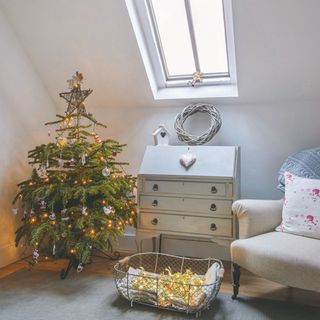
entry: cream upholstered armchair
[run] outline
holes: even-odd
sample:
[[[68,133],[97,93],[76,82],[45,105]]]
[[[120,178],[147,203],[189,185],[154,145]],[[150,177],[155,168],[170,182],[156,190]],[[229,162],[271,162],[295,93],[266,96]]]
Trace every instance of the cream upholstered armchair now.
[[[320,292],[320,240],[281,232],[274,231],[277,226],[281,223],[283,200],[238,200],[233,205],[233,212],[237,217],[239,225],[239,240],[234,241],[231,245],[231,255],[233,266],[233,300],[237,297],[240,284],[240,266],[259,276],[288,286],[311,290]]]

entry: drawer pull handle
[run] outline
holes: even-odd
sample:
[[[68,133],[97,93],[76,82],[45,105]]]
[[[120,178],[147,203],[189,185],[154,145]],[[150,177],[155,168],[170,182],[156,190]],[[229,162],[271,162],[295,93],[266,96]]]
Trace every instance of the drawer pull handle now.
[[[216,193],[218,192],[217,188],[214,186],[212,186],[211,189],[211,193],[215,194]]]
[[[215,223],[212,223],[210,226],[210,230],[212,231],[216,231],[217,229],[217,227]]]
[[[153,191],[158,191],[158,184],[154,184],[152,188]]]
[[[158,223],[158,219],[156,218],[154,218],[151,222],[152,225],[157,225]]]
[[[212,211],[216,211],[217,209],[216,205],[215,204],[211,204],[210,209]]]
[[[154,207],[157,207],[158,205],[158,201],[156,200],[155,199],[152,203],[153,208]]]

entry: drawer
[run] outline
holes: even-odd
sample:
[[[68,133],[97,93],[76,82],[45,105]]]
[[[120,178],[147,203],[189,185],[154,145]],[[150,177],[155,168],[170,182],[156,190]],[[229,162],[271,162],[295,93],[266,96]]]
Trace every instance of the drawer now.
[[[177,197],[155,196],[140,196],[140,202],[139,204],[140,210],[160,210],[190,212],[197,212],[205,214],[210,215],[210,216],[214,214],[219,215],[231,216],[232,212],[231,209],[232,201],[225,200],[205,199],[187,198]]]
[[[225,183],[193,182],[174,181],[154,180],[145,180],[144,183],[142,192],[155,194],[160,193],[197,195],[210,196],[208,195],[221,196],[227,196],[226,185]]]
[[[176,232],[196,234],[207,235],[213,235],[227,237],[232,237],[232,219],[216,218],[212,218],[192,216],[174,215],[167,214],[147,213],[142,213],[139,215],[138,228],[146,229],[165,232]]]

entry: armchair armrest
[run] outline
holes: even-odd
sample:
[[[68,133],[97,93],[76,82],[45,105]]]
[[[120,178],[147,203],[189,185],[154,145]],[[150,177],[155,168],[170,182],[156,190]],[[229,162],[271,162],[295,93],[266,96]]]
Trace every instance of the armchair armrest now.
[[[281,223],[282,218],[282,214],[283,200],[239,200],[234,202],[232,208],[233,214],[235,214],[238,220],[239,226],[239,239],[248,238],[257,235],[272,231]]]

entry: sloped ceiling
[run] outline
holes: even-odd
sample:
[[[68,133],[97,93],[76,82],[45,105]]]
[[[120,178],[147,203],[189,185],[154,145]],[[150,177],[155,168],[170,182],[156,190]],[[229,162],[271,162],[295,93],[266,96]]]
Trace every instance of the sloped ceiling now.
[[[276,187],[277,181],[277,171],[288,154],[303,149],[319,146],[319,115],[320,93],[319,86],[320,62],[320,44],[318,37],[320,26],[320,0],[233,0],[233,8],[238,79],[240,96],[236,98],[205,100],[218,106],[223,119],[223,125],[219,133],[210,143],[218,145],[240,145],[241,151],[242,197],[279,198]],[[0,8],[6,16],[20,43],[51,97],[60,111],[65,109],[65,103],[57,95],[68,87],[66,81],[76,70],[83,72],[86,78],[85,85],[95,90],[87,101],[88,110],[94,113],[98,119],[108,124],[108,129],[100,134],[105,137],[110,136],[129,145],[121,155],[122,159],[130,162],[130,173],[137,174],[146,144],[153,144],[151,131],[160,124],[165,124],[171,133],[171,144],[179,143],[173,127],[174,116],[189,102],[180,100],[154,101],[127,11],[124,0],[0,0]],[[200,131],[208,125],[202,120],[193,118],[190,125],[196,124]],[[14,76],[8,81],[16,81]],[[3,58],[2,64],[8,61]]]
[[[95,90],[89,102],[96,107],[118,107],[184,106],[187,101],[154,101],[131,25],[124,0],[0,0],[0,7],[6,15],[39,75],[57,106],[64,106],[57,93],[67,88],[65,80],[76,70],[83,72],[87,80],[85,84]],[[256,104],[275,101],[287,101],[316,100],[320,98],[318,79],[320,50],[318,35],[320,28],[320,1],[316,0],[303,1],[299,0],[234,0],[233,4],[239,89],[240,98],[211,100],[220,104]]]

